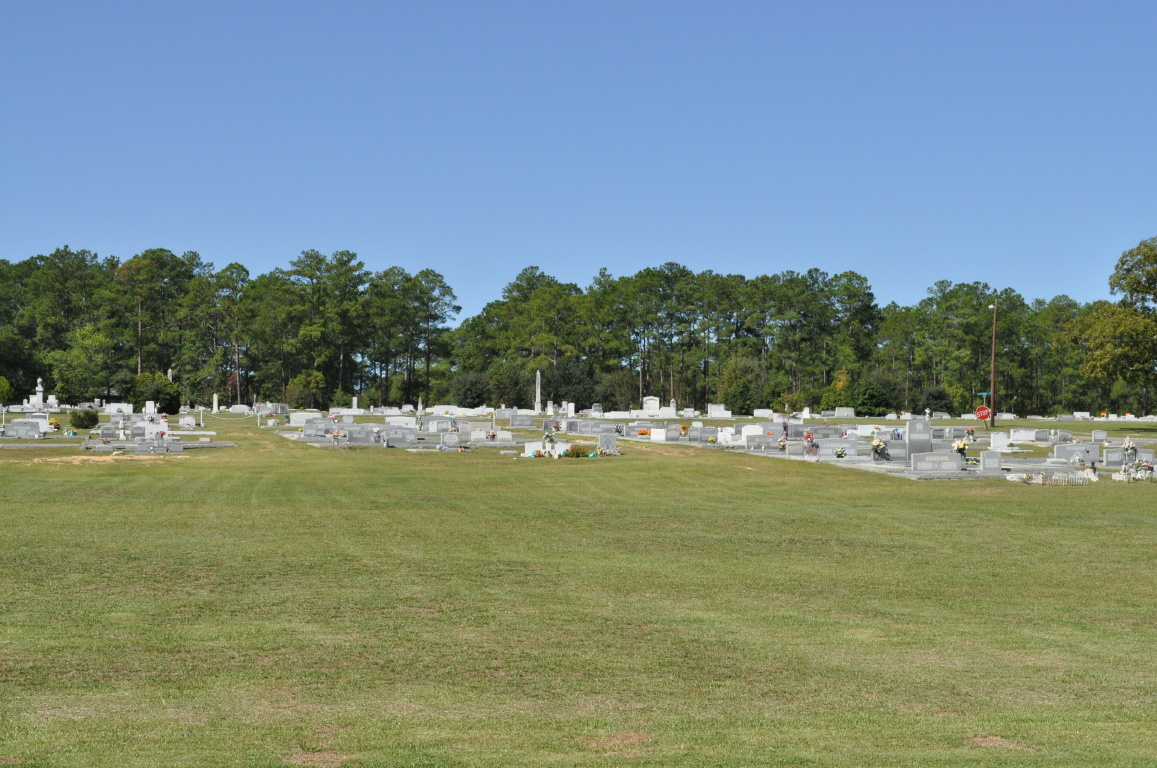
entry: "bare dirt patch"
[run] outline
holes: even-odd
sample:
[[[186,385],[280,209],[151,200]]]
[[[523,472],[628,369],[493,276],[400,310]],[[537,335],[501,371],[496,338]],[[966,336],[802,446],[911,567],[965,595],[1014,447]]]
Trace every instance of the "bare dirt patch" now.
[[[25,761],[18,758],[12,758],[0,757],[0,765],[22,765],[26,764]]]
[[[584,744],[589,748],[606,755],[640,756],[641,752],[634,748],[652,739],[650,733],[626,731],[602,737],[584,740]]]
[[[146,455],[113,455],[81,455],[62,457],[33,459],[31,463],[64,463],[76,465],[88,462],[136,461],[145,461],[158,460],[163,458],[176,459],[185,459],[190,458],[183,454],[164,455],[160,454]]]
[[[346,761],[353,758],[353,755],[341,754],[331,750],[326,750],[315,752],[301,752],[291,757],[282,759],[284,763],[294,765],[313,766],[317,768],[338,768]]]
[[[1032,751],[1036,748],[1026,746],[998,736],[986,736],[984,737],[976,737],[965,740],[965,743],[983,747],[991,747]]]

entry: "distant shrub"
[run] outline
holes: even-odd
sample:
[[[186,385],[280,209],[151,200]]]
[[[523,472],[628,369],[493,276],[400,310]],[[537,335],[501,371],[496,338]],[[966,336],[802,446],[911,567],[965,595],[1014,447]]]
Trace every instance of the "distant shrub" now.
[[[71,426],[77,429],[93,429],[99,422],[99,414],[96,410],[86,409],[79,409],[71,412],[70,419]]]

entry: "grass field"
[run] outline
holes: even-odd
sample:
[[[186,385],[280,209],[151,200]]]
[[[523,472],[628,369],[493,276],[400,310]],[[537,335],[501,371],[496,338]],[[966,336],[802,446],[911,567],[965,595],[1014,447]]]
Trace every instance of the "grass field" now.
[[[627,445],[621,459],[520,460],[491,451],[417,454],[383,449],[326,450],[292,443],[242,421],[211,422],[240,447],[152,459],[92,460],[61,448],[0,452],[0,765],[69,766],[955,766],[1153,765],[1157,760],[1157,485],[1102,483],[1086,488],[1029,487],[1003,481],[913,482],[831,467],[676,446]]]

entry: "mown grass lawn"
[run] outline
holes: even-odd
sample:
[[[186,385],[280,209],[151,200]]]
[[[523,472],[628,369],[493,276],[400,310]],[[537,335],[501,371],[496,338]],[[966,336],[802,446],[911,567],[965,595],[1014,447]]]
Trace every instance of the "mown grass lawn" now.
[[[1098,484],[1087,488],[1042,488],[992,481],[920,483],[823,466],[672,446],[627,445],[621,459],[548,461],[510,458],[493,450],[418,454],[382,449],[324,450],[291,443],[241,420],[212,423],[240,447],[152,459],[80,460],[68,449],[0,452],[0,763],[45,766],[597,766],[886,765],[890,766],[1143,765],[1157,756],[1157,485]]]

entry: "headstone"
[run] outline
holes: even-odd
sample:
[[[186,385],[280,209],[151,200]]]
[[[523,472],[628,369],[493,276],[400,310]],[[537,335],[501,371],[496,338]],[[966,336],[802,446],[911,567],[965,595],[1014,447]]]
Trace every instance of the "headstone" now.
[[[4,428],[4,437],[9,438],[32,439],[41,439],[43,435],[38,424],[29,420],[16,419],[11,422]]]
[[[949,413],[941,411],[937,411],[932,414],[932,418],[938,420],[944,420],[951,419],[951,415]]]
[[[750,451],[779,451],[777,438],[767,435],[760,434],[758,435],[750,435],[746,437],[745,444],[746,449]]]
[[[652,428],[650,438],[652,442],[667,442],[667,438],[668,430],[664,428]]]
[[[648,415],[658,415],[660,404],[659,398],[652,396],[642,397],[642,410]]]
[[[1108,434],[1107,430],[1092,430],[1092,440],[1099,443],[1104,441],[1108,439]]]
[[[739,435],[745,439],[749,437],[758,436],[765,436],[764,428],[757,424],[749,424],[741,427]]]
[[[829,458],[833,457],[842,448],[846,457],[851,457],[858,456],[858,442],[854,439],[824,438],[815,441],[819,449],[819,455],[824,458]]]
[[[617,453],[617,437],[613,434],[600,434],[598,437],[598,449],[612,453]]]
[[[1103,463],[1106,468],[1120,468],[1124,462],[1124,448],[1105,448],[1103,456]]]
[[[910,464],[912,471],[920,472],[924,471],[939,472],[960,471],[963,467],[963,459],[958,452],[917,453],[910,456]]]
[[[398,426],[417,429],[417,418],[413,416],[386,416],[383,423],[387,426]]]
[[[1074,457],[1084,461],[1087,465],[1094,461],[1100,461],[1100,449],[1099,445],[1091,443],[1064,443],[1053,446],[1053,458],[1073,461]]]
[[[856,418],[854,407],[837,407],[834,413],[834,417],[839,419],[848,418]]]
[[[906,432],[906,440],[909,456],[925,453],[930,453],[932,449],[931,423],[926,420],[912,420],[907,423]]]
[[[454,448],[460,447],[460,434],[455,432],[448,432],[441,435],[441,445]]]
[[[1002,470],[1001,455],[998,451],[981,451],[979,457],[979,470],[981,474],[1000,473]]]
[[[510,417],[510,426],[513,428],[526,428],[533,427],[533,418],[531,414],[523,414],[513,413]]]
[[[720,419],[731,418],[731,413],[724,404],[713,404],[709,403],[707,407],[707,418],[712,419]]]

